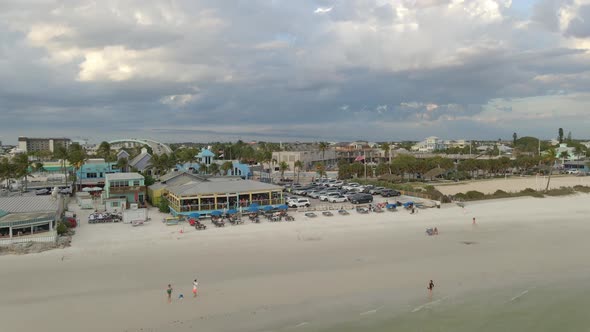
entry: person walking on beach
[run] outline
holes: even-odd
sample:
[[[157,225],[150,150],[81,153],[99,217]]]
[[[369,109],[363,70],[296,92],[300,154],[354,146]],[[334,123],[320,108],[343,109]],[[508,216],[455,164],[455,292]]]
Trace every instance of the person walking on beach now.
[[[433,288],[434,290],[434,284],[433,280],[430,280],[429,284],[428,284],[427,288],[429,292],[429,297],[432,298]]]
[[[168,287],[166,293],[167,291],[168,303],[171,303],[172,299],[172,295],[173,289],[171,285],[172,284],[168,284]]]
[[[193,297],[197,297],[197,289],[198,283],[196,278],[193,282],[193,287],[192,291],[193,293]]]
[[[476,225],[476,219],[474,216],[472,220],[472,225]]]

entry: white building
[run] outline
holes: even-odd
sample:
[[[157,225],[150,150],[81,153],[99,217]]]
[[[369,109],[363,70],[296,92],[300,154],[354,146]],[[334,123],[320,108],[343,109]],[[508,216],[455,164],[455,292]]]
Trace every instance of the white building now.
[[[576,156],[575,152],[575,148],[571,147],[568,147],[566,143],[559,144],[559,147],[556,148],[556,153],[558,158],[563,161],[573,161],[578,159],[582,156]],[[567,153],[567,157],[563,159],[562,155],[565,151]]]
[[[437,137],[433,136],[431,136],[420,142],[411,147],[412,151],[424,152],[429,153],[440,150],[442,150],[446,149],[446,147],[443,141]]]
[[[328,166],[332,166],[337,164],[337,154],[335,150],[331,149],[328,149],[322,152],[318,150],[302,151],[281,151],[273,152],[272,159],[278,161],[274,168],[278,168],[278,164],[284,161],[289,165],[289,170],[294,172],[295,168],[294,163],[300,160],[303,164],[303,170],[311,169],[316,164],[321,162]]]

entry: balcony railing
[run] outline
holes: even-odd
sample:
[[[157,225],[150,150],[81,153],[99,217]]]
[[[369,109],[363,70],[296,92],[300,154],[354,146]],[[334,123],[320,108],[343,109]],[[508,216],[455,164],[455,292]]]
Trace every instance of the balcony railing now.
[[[145,186],[118,186],[116,187],[109,187],[109,191],[114,193],[117,192],[124,192],[141,191],[145,190]]]

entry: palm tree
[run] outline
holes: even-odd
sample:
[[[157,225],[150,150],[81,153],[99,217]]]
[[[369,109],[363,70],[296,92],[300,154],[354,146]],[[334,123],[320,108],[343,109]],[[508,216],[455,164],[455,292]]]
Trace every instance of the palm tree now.
[[[320,178],[324,177],[326,175],[326,171],[325,166],[324,164],[320,162],[321,163],[316,164],[316,171],[319,175]]]
[[[13,159],[13,163],[15,164],[16,168],[16,174],[18,178],[24,177],[24,184],[23,191],[26,191],[28,188],[28,176],[31,172],[30,168],[31,166],[31,162],[27,153],[21,153],[21,154],[17,154]]]
[[[388,161],[388,163],[391,163],[390,152],[391,146],[392,145],[386,142],[381,144],[381,148],[384,152],[384,155],[385,157]]]
[[[220,169],[225,177],[225,175],[228,175],[228,172],[233,169],[233,163],[230,161],[226,161],[221,165]]]
[[[546,164],[547,164],[549,168],[549,172],[547,184],[545,190],[546,191],[550,190],[549,189],[550,183],[553,167],[555,163],[558,159],[557,152],[554,148],[549,148],[551,149],[547,150],[545,157],[544,155],[544,160]]]
[[[208,170],[211,175],[218,175],[220,170],[219,165],[217,163],[213,163],[209,165]]]
[[[284,179],[284,175],[285,171],[289,170],[290,168],[287,162],[283,161],[279,163],[279,168],[281,175],[281,179]]]
[[[580,145],[576,145],[574,149],[574,153],[577,160],[581,160],[582,159],[581,157],[584,152],[584,150]]]
[[[302,169],[304,166],[302,161],[300,160],[298,160],[294,162],[294,166],[297,170],[297,183],[299,183],[300,175],[300,173]]]
[[[320,142],[319,143],[319,149],[322,153],[322,162],[326,161],[325,160],[325,152],[328,148],[329,147],[329,143],[327,142],[322,142],[324,141]]]
[[[116,164],[119,169],[121,169],[122,172],[127,172],[128,170],[127,171],[129,164],[129,160],[126,158],[120,158],[117,162],[117,164]]]
[[[72,143],[69,147],[67,153],[67,159],[70,164],[75,168],[76,175],[81,168],[87,158],[87,154],[83,147],[76,143]],[[76,178],[80,184],[79,187],[81,187],[81,179]]]
[[[62,145],[58,145],[54,150],[53,155],[54,153],[54,158],[60,160],[62,169],[64,173],[65,180],[65,184],[69,183],[68,182],[67,175],[66,161],[68,158],[68,151],[66,147]]]
[[[565,164],[565,160],[569,158],[569,152],[567,151],[563,151],[559,153],[559,158],[562,159],[562,165]]]

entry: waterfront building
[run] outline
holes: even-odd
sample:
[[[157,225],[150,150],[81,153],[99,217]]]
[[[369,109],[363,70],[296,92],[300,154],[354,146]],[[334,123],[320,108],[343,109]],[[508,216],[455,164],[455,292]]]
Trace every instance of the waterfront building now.
[[[111,173],[105,175],[105,183],[103,196],[105,199],[120,198],[125,198],[126,202],[126,206],[122,208],[129,208],[130,204],[138,204],[142,206],[145,204],[145,192],[146,194],[145,180],[144,176],[138,173]]]
[[[63,211],[63,201],[60,196],[30,196],[0,197],[0,244],[6,244],[28,242],[55,242],[57,238],[57,234],[55,230],[56,223]]]

